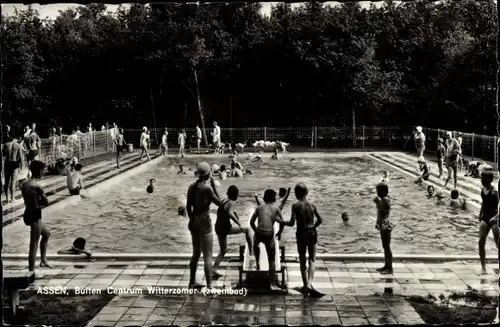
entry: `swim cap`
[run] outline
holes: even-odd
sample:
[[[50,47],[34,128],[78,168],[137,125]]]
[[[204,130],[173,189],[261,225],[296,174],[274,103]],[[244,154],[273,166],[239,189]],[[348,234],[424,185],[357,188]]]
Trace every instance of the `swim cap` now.
[[[450,138],[452,138],[452,132],[448,131],[447,133],[446,131],[446,136]]]
[[[197,165],[197,172],[200,177],[206,176],[210,174],[211,170],[211,168],[209,164],[205,162],[202,162]]]
[[[419,156],[421,157],[418,157],[417,161],[420,163],[424,163],[425,162],[425,158],[423,156]]]
[[[422,127],[421,126],[417,126],[416,129],[417,132],[422,132]]]
[[[219,170],[219,166],[217,164],[213,164],[211,168],[213,172],[214,171],[215,171]]]
[[[147,131],[147,127],[144,126],[142,129],[143,131]]]
[[[443,139],[442,138],[438,138],[437,140],[439,143],[443,143]]]

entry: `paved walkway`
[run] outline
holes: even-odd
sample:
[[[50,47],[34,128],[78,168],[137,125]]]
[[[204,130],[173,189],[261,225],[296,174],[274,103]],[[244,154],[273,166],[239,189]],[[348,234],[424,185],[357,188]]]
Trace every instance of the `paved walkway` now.
[[[180,258],[168,260],[89,260],[81,258],[73,260],[68,258],[52,261],[53,269],[40,269],[46,278],[34,282],[33,289],[44,286],[89,289],[99,289],[106,293],[107,287],[142,293],[120,294],[94,318],[91,325],[111,326],[118,322],[118,326],[126,325],[177,324],[184,325],[211,322],[242,324],[313,324],[341,323],[345,325],[375,323],[394,323],[417,324],[422,322],[410,305],[396,295],[448,295],[454,292],[466,292],[470,287],[490,296],[496,296],[498,292],[497,282],[498,262],[488,263],[488,274],[483,276],[478,275],[480,268],[478,261],[429,261],[395,260],[393,275],[380,275],[375,269],[381,265],[381,261],[327,260],[318,260],[314,286],[327,295],[319,300],[306,298],[292,289],[301,285],[298,262],[289,262],[287,276],[289,292],[285,295],[249,294],[245,296],[205,295],[162,295],[151,293],[147,287],[157,287],[163,290],[172,289],[185,289],[189,279],[189,258]],[[224,276],[213,285],[221,290],[234,289],[238,280],[238,262],[234,259],[223,262],[220,271]],[[18,270],[26,271],[26,260],[6,259],[4,263],[6,277]],[[201,263],[198,272],[198,280],[203,282],[203,271]]]

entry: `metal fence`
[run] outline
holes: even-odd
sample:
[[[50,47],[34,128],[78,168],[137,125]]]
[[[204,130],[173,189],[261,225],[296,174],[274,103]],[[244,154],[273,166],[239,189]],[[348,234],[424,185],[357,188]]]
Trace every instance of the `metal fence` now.
[[[250,144],[258,140],[269,141],[279,140],[291,144],[290,149],[306,150],[311,149],[324,149],[343,148],[412,150],[414,146],[412,139],[412,127],[397,127],[359,126],[353,131],[352,127],[314,127],[273,128],[267,127],[231,128],[221,128],[221,141],[227,143],[239,143]],[[114,150],[113,135],[115,131],[111,129],[71,135],[65,135],[42,139],[41,160],[50,163],[61,157],[70,157],[74,156],[80,159],[92,157]],[[462,133],[462,150],[464,155],[490,162],[498,169],[498,155],[497,151],[498,137],[471,133]],[[169,147],[177,147],[178,132],[184,129],[188,136],[187,147],[195,146],[195,128],[180,128],[168,127],[168,141]],[[426,149],[433,151],[438,137],[444,138],[446,130],[427,128],[422,128],[426,138]],[[124,140],[138,148],[142,129],[124,129]],[[152,147],[157,147],[161,142],[164,128],[150,129]],[[212,142],[211,129],[206,128],[206,134],[210,145]],[[459,131],[452,131],[455,137]]]
[[[494,166],[495,169],[498,169],[498,136],[493,136],[471,133],[462,133],[462,154],[465,156],[470,157],[474,160],[481,160],[486,161]],[[444,138],[447,130],[430,128],[423,128],[423,131],[426,137],[426,148],[430,149],[434,149],[438,138]],[[450,131],[455,139],[458,135],[460,131]]]

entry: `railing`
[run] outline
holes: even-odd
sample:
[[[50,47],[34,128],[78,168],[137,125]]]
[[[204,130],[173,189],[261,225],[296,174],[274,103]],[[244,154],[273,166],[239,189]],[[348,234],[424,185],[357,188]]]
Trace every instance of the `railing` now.
[[[298,149],[302,150],[313,149],[348,148],[371,149],[377,149],[414,150],[414,143],[412,137],[413,128],[396,127],[362,126],[357,127],[353,133],[352,127],[313,127],[272,128],[268,127],[230,128],[221,128],[221,141],[227,143],[241,143],[248,144],[259,140],[270,141],[279,140],[291,144],[290,149]],[[114,150],[113,135],[112,129],[76,135],[65,135],[42,139],[42,148],[40,154],[40,160],[50,163],[61,157],[76,157],[80,159],[92,157]],[[497,149],[498,137],[469,133],[462,133],[462,151],[464,155],[489,162],[498,168]],[[175,128],[169,127],[167,141],[170,147],[177,147],[178,134],[182,129],[186,131],[188,138],[187,147],[195,146],[195,128]],[[426,148],[430,151],[434,151],[437,137],[444,138],[446,130],[423,128],[423,132],[426,136]],[[124,134],[125,141],[138,147],[142,129],[125,129]],[[152,147],[157,147],[161,142],[165,128],[150,129]],[[210,134],[211,130],[207,128],[205,133],[210,144],[212,139]],[[452,131],[455,137],[459,131]]]

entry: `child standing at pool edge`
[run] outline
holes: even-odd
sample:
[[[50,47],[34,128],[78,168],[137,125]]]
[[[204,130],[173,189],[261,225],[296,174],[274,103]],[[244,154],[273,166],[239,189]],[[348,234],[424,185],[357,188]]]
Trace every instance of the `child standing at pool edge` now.
[[[381,268],[376,270],[382,274],[393,274],[392,259],[392,252],[390,246],[391,239],[391,235],[393,227],[389,219],[391,208],[391,204],[390,199],[388,195],[388,185],[385,183],[379,183],[376,187],[377,196],[374,200],[377,210],[377,220],[375,228],[380,231],[381,238],[384,251],[385,265]]]
[[[307,186],[303,183],[298,183],[295,187],[294,192],[298,201],[292,205],[291,218],[289,222],[284,225],[293,226],[297,222],[296,238],[299,257],[301,276],[302,276],[303,286],[300,291],[309,293],[320,296],[324,294],[319,292],[311,285],[314,278],[315,268],[315,262],[317,238],[317,227],[321,225],[323,220],[315,205],[307,200],[308,190]],[[306,250],[309,255],[309,268],[307,271]],[[316,217],[316,222],[313,221]]]
[[[50,236],[50,233],[44,225],[42,221],[42,207],[45,207],[49,205],[48,199],[38,181],[41,178],[46,165],[42,162],[35,160],[30,163],[31,178],[21,186],[21,191],[25,206],[23,218],[25,224],[30,227],[30,240],[28,262],[28,267],[30,272],[35,272],[35,267],[36,255],[40,240],[40,250],[41,260],[40,267],[50,267],[47,261],[46,257],[48,240]],[[35,278],[44,278],[40,275],[35,275]]]
[[[275,245],[274,224],[277,222],[281,224],[288,224],[291,222],[285,222],[282,218],[281,210],[273,205],[276,201],[276,191],[269,189],[267,189],[264,194],[264,204],[258,206],[251,218],[250,225],[254,232],[254,251],[256,262],[256,269],[260,271],[260,251],[259,244],[263,243],[267,252],[269,267],[269,282],[271,291],[276,291],[280,290],[275,282],[275,275],[276,271],[275,260],[276,249]]]
[[[212,274],[214,279],[220,278],[222,275],[217,270],[227,251],[227,239],[228,235],[244,233],[246,237],[250,256],[253,256],[253,245],[249,229],[241,226],[240,220],[235,210],[236,201],[238,200],[239,190],[235,185],[231,185],[228,189],[227,194],[227,199],[223,200],[217,211],[217,219],[215,225],[215,230],[220,246],[220,252],[215,261],[213,266],[213,270]],[[231,220],[237,225],[235,226],[231,225]]]

